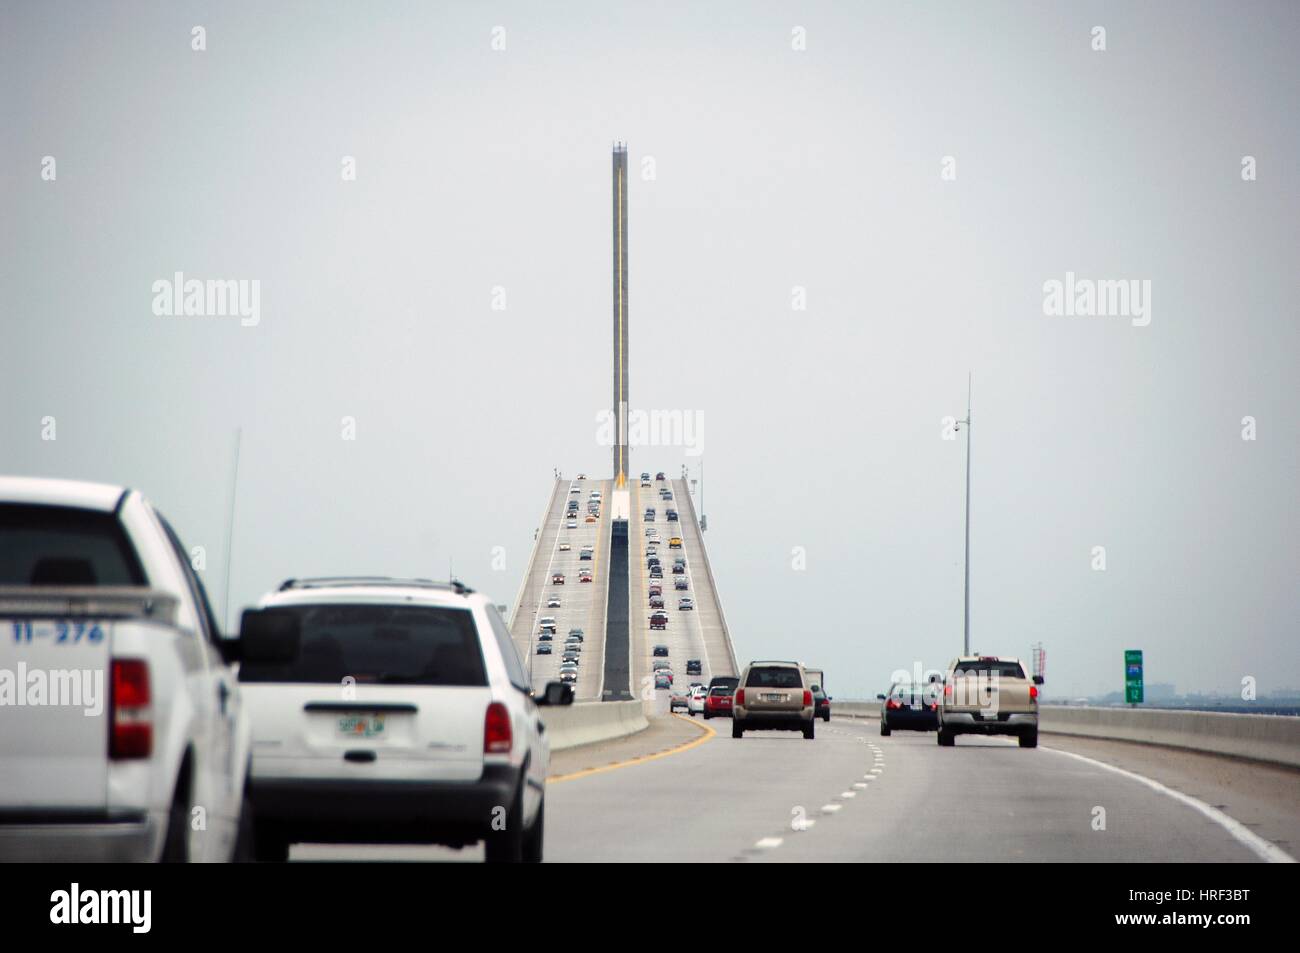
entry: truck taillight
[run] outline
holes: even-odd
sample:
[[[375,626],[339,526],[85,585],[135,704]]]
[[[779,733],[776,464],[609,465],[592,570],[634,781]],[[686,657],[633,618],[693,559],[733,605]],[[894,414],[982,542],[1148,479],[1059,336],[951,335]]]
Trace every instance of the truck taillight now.
[[[734,698],[733,705],[744,705],[744,689],[737,689],[734,694]]]
[[[812,694],[810,690],[804,690],[803,697],[803,706],[807,707],[812,705]]]
[[[152,752],[152,724],[150,679],[147,661],[139,659],[114,659],[111,663],[110,738],[109,755],[112,760],[142,759],[149,758]]]
[[[953,694],[953,687],[951,683],[949,683],[944,685],[943,695],[947,698],[951,698]]]
[[[1031,700],[1036,701],[1038,697],[1038,690],[1036,685],[1030,685],[1029,690],[1029,696]]]
[[[512,730],[509,712],[503,702],[491,702],[488,707],[485,718],[485,729],[484,754],[496,754],[509,753],[512,746]]]

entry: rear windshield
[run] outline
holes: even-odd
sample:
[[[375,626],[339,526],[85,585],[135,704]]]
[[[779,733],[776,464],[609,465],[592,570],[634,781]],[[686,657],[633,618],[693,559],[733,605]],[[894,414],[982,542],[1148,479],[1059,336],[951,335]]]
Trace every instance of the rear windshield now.
[[[766,688],[802,688],[801,673],[794,667],[757,667],[750,670],[746,683],[746,687]]]
[[[0,504],[0,585],[49,585],[82,586],[146,585],[147,581],[138,558],[116,514],[66,507],[8,504]]]
[[[240,667],[241,682],[340,683],[349,675],[359,684],[399,684],[453,686],[486,686],[485,668],[472,613],[465,609],[379,605],[321,605],[285,607],[299,616],[301,631],[298,658],[289,663],[246,661]]]
[[[974,674],[986,678],[997,677],[1022,679],[1026,677],[1020,663],[1012,661],[992,661],[980,660],[960,663],[953,675],[968,674]]]
[[[724,685],[719,685],[710,689],[709,693],[714,696],[729,696],[734,693],[731,687]]]

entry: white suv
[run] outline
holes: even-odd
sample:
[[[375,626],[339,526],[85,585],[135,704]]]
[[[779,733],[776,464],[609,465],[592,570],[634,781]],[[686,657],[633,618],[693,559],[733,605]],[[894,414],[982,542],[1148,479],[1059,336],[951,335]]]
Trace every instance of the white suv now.
[[[253,721],[253,763],[249,789],[255,822],[254,851],[259,860],[285,860],[291,843],[436,843],[458,847],[484,840],[487,860],[542,860],[544,798],[550,751],[538,706],[572,703],[572,687],[550,683],[543,698],[536,700],[507,628],[491,601],[460,584],[380,578],[350,579],[290,580],[242,616],[240,682]]]

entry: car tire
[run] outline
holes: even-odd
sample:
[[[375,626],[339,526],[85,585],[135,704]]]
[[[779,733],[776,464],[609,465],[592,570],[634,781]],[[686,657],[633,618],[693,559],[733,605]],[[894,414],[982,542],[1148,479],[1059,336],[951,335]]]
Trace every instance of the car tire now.
[[[803,737],[807,740],[815,740],[815,725],[816,719],[812,718],[803,729]]]
[[[703,719],[708,720],[712,717],[707,711],[703,713]]]
[[[739,739],[743,737],[743,727],[741,723],[733,717],[732,732],[732,739]]]
[[[289,861],[290,843],[277,829],[270,825],[257,823],[254,817],[253,832],[253,857],[256,862],[263,863],[281,863]]]
[[[507,815],[504,830],[490,830],[484,840],[484,858],[486,863],[518,863],[524,860],[524,844],[527,832],[524,828],[522,812],[524,781],[521,776],[520,784],[515,794],[514,801]],[[526,775],[527,768],[523,770]]]
[[[882,717],[880,725],[880,736],[891,736],[891,729]]]
[[[236,840],[232,854],[232,863],[250,863],[255,860],[254,849],[254,832],[255,828],[252,804],[246,793],[241,802],[240,816],[237,828]]]
[[[173,802],[168,813],[168,824],[160,860],[164,863],[189,863],[189,831],[190,809],[188,798],[184,796],[179,784],[173,798]]]
[[[940,728],[937,734],[937,738],[939,746],[954,746],[955,742],[955,735],[950,731]]]
[[[1036,748],[1038,743],[1038,733],[1035,728],[1034,730],[1022,733],[1019,737],[1019,746],[1023,748]]]
[[[829,723],[831,716],[829,712],[822,715],[823,721]]]
[[[544,837],[545,795],[543,794],[535,820],[526,835],[523,850],[523,861],[527,863],[539,863],[543,862]]]

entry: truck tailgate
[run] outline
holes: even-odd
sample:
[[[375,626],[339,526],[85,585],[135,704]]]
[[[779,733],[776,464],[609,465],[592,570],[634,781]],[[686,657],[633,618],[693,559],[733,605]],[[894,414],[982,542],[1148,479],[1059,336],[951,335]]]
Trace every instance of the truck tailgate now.
[[[0,587],[0,811],[17,814],[106,810],[108,803],[110,695],[110,662],[115,629],[174,611],[176,601],[169,596],[134,587],[58,588]]]

